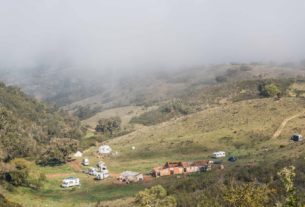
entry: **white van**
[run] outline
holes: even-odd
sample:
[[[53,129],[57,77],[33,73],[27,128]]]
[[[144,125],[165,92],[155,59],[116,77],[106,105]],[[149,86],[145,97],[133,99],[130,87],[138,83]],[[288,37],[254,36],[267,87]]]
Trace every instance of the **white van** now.
[[[65,188],[77,186],[80,186],[80,182],[79,178],[73,177],[67,177],[69,178],[65,178],[62,182],[61,187]]]
[[[217,151],[219,152],[214,152],[212,156],[214,158],[219,158],[227,156],[226,155],[224,151]]]
[[[82,163],[84,166],[88,166],[90,163],[89,164],[89,159],[85,158],[86,159],[83,159]]]
[[[89,168],[88,174],[91,175],[96,176],[98,172],[96,168],[90,167],[92,168]]]
[[[98,172],[96,175],[96,179],[98,180],[102,180],[108,177],[109,177],[109,173],[107,169],[107,172]]]

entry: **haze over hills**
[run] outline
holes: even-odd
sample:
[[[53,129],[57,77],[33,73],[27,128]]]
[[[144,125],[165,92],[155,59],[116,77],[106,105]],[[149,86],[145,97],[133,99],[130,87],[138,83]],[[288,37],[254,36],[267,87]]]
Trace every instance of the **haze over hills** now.
[[[76,0],[0,1],[0,207],[174,207],[262,207],[269,206],[300,207],[305,205],[305,146],[303,138],[305,131],[304,121],[305,117],[305,2],[301,0],[236,1],[182,0],[96,0],[86,1]]]

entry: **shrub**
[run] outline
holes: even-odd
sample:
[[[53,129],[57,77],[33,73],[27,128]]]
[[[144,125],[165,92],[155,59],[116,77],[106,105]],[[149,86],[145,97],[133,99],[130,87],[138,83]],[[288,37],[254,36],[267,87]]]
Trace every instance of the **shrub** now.
[[[259,90],[261,95],[267,97],[273,97],[281,94],[281,92],[277,85],[276,85],[272,83],[264,85],[260,85],[259,87]]]
[[[136,196],[135,200],[135,204],[140,207],[175,207],[177,206],[176,199],[172,196],[167,195],[167,192],[160,184],[149,189],[145,189],[144,191],[140,191]]]

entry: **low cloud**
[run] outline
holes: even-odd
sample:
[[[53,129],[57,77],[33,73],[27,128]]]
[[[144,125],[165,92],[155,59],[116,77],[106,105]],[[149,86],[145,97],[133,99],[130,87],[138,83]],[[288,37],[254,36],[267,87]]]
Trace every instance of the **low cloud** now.
[[[68,67],[83,70],[116,71],[143,70],[151,70],[155,68],[178,68],[210,63],[264,61],[297,61],[304,58],[305,50],[305,12],[305,2],[301,0],[290,1],[286,0],[253,1],[237,0],[232,1],[222,0],[141,0],[93,0],[89,1],[77,0],[30,0],[26,1],[8,0],[0,0],[0,69],[23,69],[45,65],[52,67]]]

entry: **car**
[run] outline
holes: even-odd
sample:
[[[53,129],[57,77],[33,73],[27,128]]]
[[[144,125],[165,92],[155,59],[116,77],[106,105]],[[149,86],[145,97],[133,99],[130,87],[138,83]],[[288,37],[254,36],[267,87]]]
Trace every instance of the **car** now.
[[[234,156],[230,156],[228,159],[228,161],[233,162],[237,161],[237,158]]]

